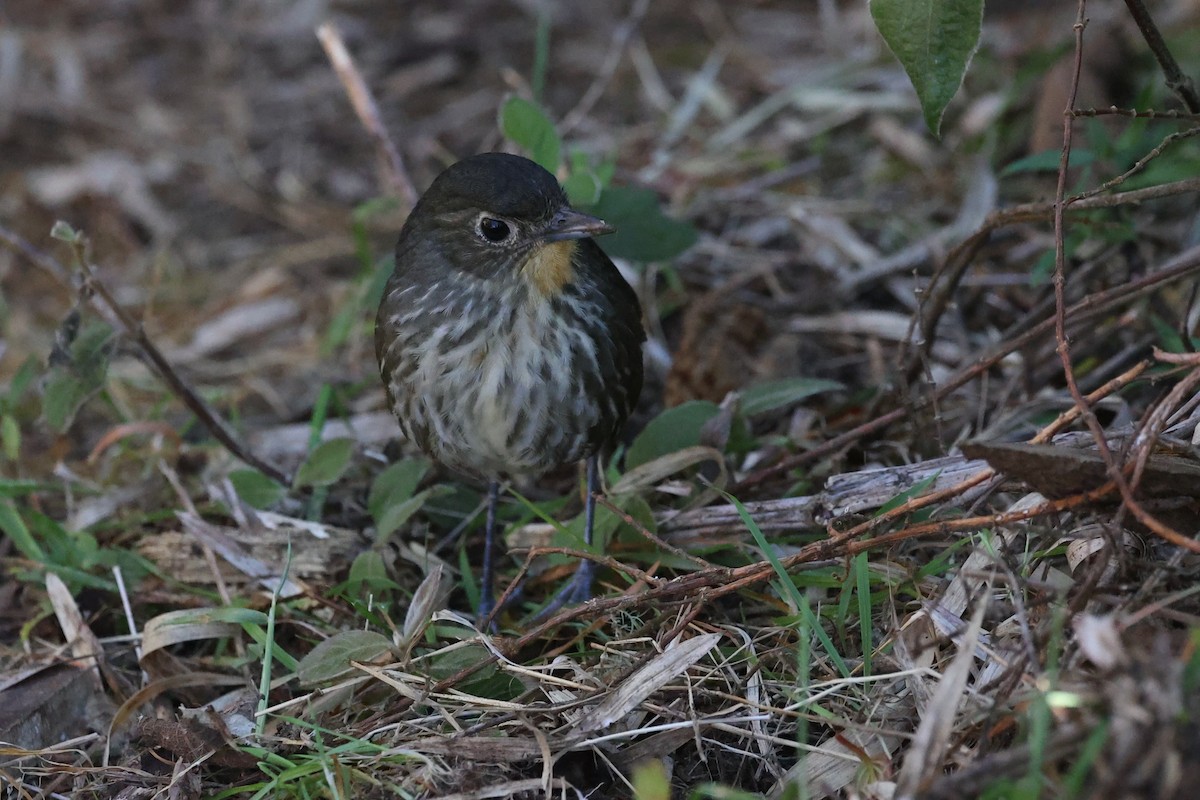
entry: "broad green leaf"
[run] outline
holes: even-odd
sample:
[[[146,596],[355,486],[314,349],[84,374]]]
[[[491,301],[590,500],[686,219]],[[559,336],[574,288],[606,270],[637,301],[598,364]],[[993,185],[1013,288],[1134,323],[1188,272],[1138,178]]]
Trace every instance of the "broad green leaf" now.
[[[810,378],[789,378],[758,384],[747,389],[742,393],[741,410],[748,417],[785,407],[818,393],[842,389],[843,385],[835,381]]]
[[[599,237],[596,241],[610,256],[645,262],[667,260],[683,252],[696,241],[698,234],[691,224],[668,217],[663,213],[656,194],[653,190],[631,187],[609,187],[602,192],[599,200],[589,211],[616,227],[615,233]]]
[[[718,413],[719,407],[712,402],[695,400],[687,402],[663,412],[650,422],[631,444],[626,457],[626,470],[630,470],[673,452],[699,444],[701,428],[710,419]]]
[[[349,438],[335,438],[323,442],[312,450],[305,462],[298,471],[294,482],[294,486],[322,486],[329,485],[337,481],[349,466],[354,447],[354,441]]]
[[[561,152],[561,142],[553,124],[538,105],[522,98],[513,96],[504,103],[501,110],[500,126],[504,136],[520,146],[528,153],[531,159],[552,173],[556,173],[560,164]]]
[[[491,652],[482,645],[470,643],[437,651],[417,660],[422,670],[435,680],[441,680],[491,658]],[[496,672],[495,663],[483,667],[471,678],[471,682],[489,677]]]
[[[600,197],[602,188],[598,176],[589,169],[585,169],[572,172],[562,185],[569,201],[572,206],[587,206],[595,204]]]
[[[239,497],[242,501],[257,509],[267,509],[278,503],[285,493],[284,486],[257,470],[248,468],[231,471],[228,476],[230,481]]]
[[[909,76],[919,99],[927,126],[935,136],[940,136],[940,126],[945,109],[961,85],[968,66],[978,46],[981,31],[984,5],[983,0],[869,0],[870,11],[878,30]]]
[[[90,396],[103,386],[107,370],[109,352],[114,335],[110,327],[102,323],[92,322],[84,325],[69,345],[65,358],[52,358],[52,365],[48,371],[43,391],[42,414],[48,424],[57,431],[64,431],[71,423],[77,411]]]
[[[426,459],[415,458],[401,460],[391,465],[378,474],[372,482],[368,502],[368,512],[377,522],[386,507],[397,504],[412,497],[418,485],[428,471],[430,464]]]
[[[386,505],[381,509],[380,514],[376,522],[376,535],[377,541],[382,542],[389,536],[407,522],[424,504],[431,496],[438,495],[446,491],[446,487],[430,487],[414,496],[396,503]]]
[[[389,577],[385,563],[381,554],[373,550],[368,550],[359,554],[352,563],[350,568],[347,582],[355,584],[368,590],[393,589],[398,587]]]
[[[346,675],[355,669],[350,662],[373,662],[391,651],[392,641],[378,632],[360,630],[343,630],[321,642],[301,659],[297,675],[302,685],[311,686],[332,681]]]

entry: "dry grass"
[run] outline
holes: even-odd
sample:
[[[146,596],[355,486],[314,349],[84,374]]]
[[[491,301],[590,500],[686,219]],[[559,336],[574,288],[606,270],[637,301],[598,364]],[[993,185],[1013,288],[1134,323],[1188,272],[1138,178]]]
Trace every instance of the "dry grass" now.
[[[1083,49],[1072,48],[1073,9],[999,7],[985,22],[986,41],[937,143],[925,133],[907,79],[880,45],[859,3],[555,3],[545,73],[537,68],[537,16],[520,3],[357,3],[331,11],[397,151],[382,163],[313,31],[325,18],[321,4],[98,3],[6,7],[0,42],[0,279],[3,292],[0,545],[0,780],[7,797],[279,797],[730,796],[736,790],[769,797],[1187,797],[1200,777],[1200,601],[1198,595],[1200,364],[1196,359],[1196,117],[1142,120],[1104,112],[1077,119],[1065,195],[1084,194],[1054,227],[1055,169],[1003,169],[1063,134],[1060,113],[1074,84],[1078,107],[1171,108],[1173,101],[1122,5],[1091,2]],[[617,182],[653,186],[671,213],[698,226],[701,241],[672,264],[627,265],[648,310],[647,384],[630,438],[670,405],[698,400],[721,404],[695,441],[623,474],[612,469],[600,524],[612,537],[603,564],[600,597],[537,626],[522,620],[565,576],[580,499],[570,470],[524,488],[504,506],[510,552],[502,576],[520,589],[495,635],[473,626],[479,488],[417,464],[385,409],[368,340],[372,305],[406,206],[406,181],[421,188],[454,157],[502,146],[494,119],[504,94],[544,83],[543,101],[571,146],[617,159]],[[229,421],[231,444],[291,476],[320,439],[353,440],[351,467],[333,484],[286,492],[266,511],[245,504],[238,463],[194,412],[201,403]],[[115,306],[131,316],[133,330],[94,343],[93,360],[112,359],[104,384],[61,433],[42,414],[57,374],[86,371],[69,353],[99,319],[122,328]],[[415,512],[385,537],[372,488],[387,462],[401,462]],[[1154,11],[1186,71],[1197,72],[1196,5],[1176,1]],[[756,385],[801,375],[845,386],[750,415]],[[81,291],[75,250],[48,237],[58,219],[87,234],[92,283]],[[1060,298],[1050,277],[1056,239],[1067,248]],[[147,348],[198,397],[159,380]]]

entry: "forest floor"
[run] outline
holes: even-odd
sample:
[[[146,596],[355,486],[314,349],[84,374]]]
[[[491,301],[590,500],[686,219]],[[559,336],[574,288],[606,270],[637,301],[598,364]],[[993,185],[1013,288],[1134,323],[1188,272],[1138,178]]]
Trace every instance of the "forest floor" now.
[[[1200,304],[1200,117],[1182,109],[1124,4],[1091,1],[1079,46],[1075,3],[991,2],[979,51],[936,139],[927,131],[909,79],[881,41],[863,2],[515,2],[13,2],[0,18],[0,797],[780,797],[1189,797],[1200,782]],[[370,337],[376,305],[411,198],[448,164],[475,152],[508,148],[497,119],[508,96],[538,100],[566,145],[563,176],[613,168],[612,186],[647,187],[696,242],[674,258],[618,260],[645,307],[647,383],[601,500],[598,597],[537,624],[528,620],[569,574],[580,541],[581,479],[572,466],[504,494],[501,587],[519,588],[492,632],[475,624],[484,487],[423,461],[388,412]],[[403,164],[390,171],[314,31],[334,22]],[[1150,6],[1185,74],[1200,75],[1200,3],[1182,0]],[[1069,168],[1060,167],[1071,88],[1077,88]],[[1055,220],[1058,183],[1072,204]]]

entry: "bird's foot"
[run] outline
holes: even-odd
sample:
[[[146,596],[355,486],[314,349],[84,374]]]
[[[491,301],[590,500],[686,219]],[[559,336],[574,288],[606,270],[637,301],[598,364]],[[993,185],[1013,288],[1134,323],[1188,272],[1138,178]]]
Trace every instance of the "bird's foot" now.
[[[559,591],[544,608],[543,608],[532,618],[531,623],[535,625],[545,621],[565,606],[579,604],[592,598],[595,572],[595,565],[592,561],[582,560],[570,580]]]

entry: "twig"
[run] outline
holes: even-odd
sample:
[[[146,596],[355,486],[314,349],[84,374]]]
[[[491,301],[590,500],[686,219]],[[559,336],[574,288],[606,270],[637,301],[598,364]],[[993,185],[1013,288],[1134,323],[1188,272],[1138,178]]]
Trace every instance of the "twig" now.
[[[1086,117],[1117,116],[1135,119],[1140,118],[1158,120],[1177,120],[1200,121],[1200,114],[1194,113],[1181,112],[1176,109],[1170,109],[1163,111],[1159,111],[1152,109],[1135,109],[1131,108],[1125,109],[1114,106],[1104,109],[1091,108],[1085,109],[1071,109],[1071,115],[1077,118]]]
[[[875,529],[890,521],[924,507],[956,497],[994,477],[996,473],[992,468],[988,467],[954,485],[941,490],[911,498],[906,502],[859,525],[845,531],[845,535],[859,535]],[[1086,399],[1089,407],[1103,398],[1124,387],[1141,375],[1150,365],[1149,361],[1144,360],[1088,395]],[[1076,405],[1064,411],[1053,421],[1030,439],[1030,444],[1040,444],[1048,442],[1059,432],[1072,423],[1081,413]]]
[[[1193,113],[1200,113],[1200,98],[1191,79],[1183,73],[1167,46],[1161,34],[1152,19],[1142,0],[1125,0],[1127,7],[1140,30],[1144,39],[1157,60],[1164,74],[1166,85],[1179,96],[1189,111]]]
[[[382,121],[374,98],[354,63],[336,26],[331,22],[325,22],[318,27],[316,33],[350,100],[357,115],[373,141],[382,163],[385,182],[384,190],[398,195],[410,209],[416,205],[418,194],[407,172],[402,156],[390,138]]]
[[[936,340],[934,333],[943,314],[950,304],[961,278],[979,250],[995,230],[1012,224],[1040,221],[1052,216],[1055,208],[1053,203],[1027,203],[992,212],[978,229],[952,249],[930,281],[937,287],[930,291],[920,328],[918,351],[909,357],[905,373],[908,380],[915,380],[928,351]],[[1192,178],[1111,195],[1098,196],[1096,192],[1105,190],[1125,180],[1170,141],[1183,137],[1173,133],[1134,168],[1096,190],[1074,195],[1066,200],[1066,211],[1073,212],[1135,204],[1154,199],[1200,191],[1200,178]],[[1182,133],[1190,136],[1191,131]]]
[[[1071,203],[1101,194],[1122,183],[1145,168],[1152,160],[1156,158],[1171,144],[1178,141],[1200,135],[1200,127],[1195,127],[1187,130],[1175,132],[1168,135],[1154,148],[1123,173],[1095,188],[1081,193],[1066,202]]]
[[[1169,283],[1191,276],[1200,270],[1200,244],[1177,255],[1159,270],[1144,276],[1136,281],[1085,297],[1066,311],[1071,322],[1078,324]],[[752,473],[729,490],[735,494],[760,484],[795,468],[827,456],[860,439],[873,434],[929,405],[930,399],[926,397],[875,418],[829,440],[810,450],[787,457],[777,463]],[[1054,320],[1052,316],[1020,335],[997,345],[969,366],[959,370],[934,392],[940,399],[967,384],[1002,361],[1009,353],[1040,340],[1054,329]]]
[[[121,328],[143,353],[150,365],[168,387],[227,450],[245,463],[286,486],[291,486],[291,477],[280,468],[258,457],[240,442],[227,424],[174,369],[137,321],[117,302],[104,283],[96,277],[88,261],[82,241],[76,241],[73,245],[83,276],[85,290],[91,304],[103,316]],[[0,225],[0,241],[67,286],[72,286],[71,272],[55,259],[39,250],[12,231]]]
[[[1055,329],[1056,349],[1062,363],[1066,385],[1088,428],[1091,432],[1112,483],[1117,487],[1125,506],[1136,519],[1157,535],[1177,546],[1200,553],[1200,543],[1182,535],[1147,512],[1135,498],[1122,468],[1112,454],[1102,427],[1079,389],[1074,374],[1066,328],[1064,208],[1067,177],[1073,133],[1073,118],[1070,112],[1075,103],[1082,63],[1086,0],[1079,0],[1075,32],[1075,56],[1064,119],[1063,141],[1054,206],[1055,268],[1053,280],[1055,300]]]

